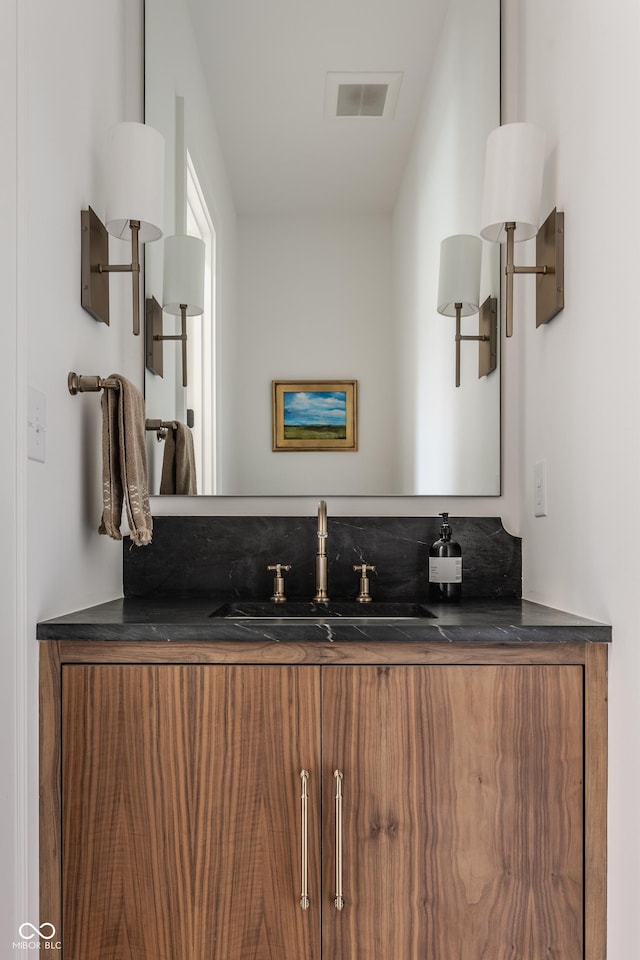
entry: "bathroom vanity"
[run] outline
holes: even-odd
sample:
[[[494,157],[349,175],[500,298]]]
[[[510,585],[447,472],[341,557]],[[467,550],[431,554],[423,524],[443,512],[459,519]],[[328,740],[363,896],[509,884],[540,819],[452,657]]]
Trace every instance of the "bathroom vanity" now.
[[[459,607],[433,607],[433,617],[260,619],[216,616],[221,604],[203,598],[158,600],[127,598],[41,624],[41,917],[63,930],[63,960],[193,957],[198,960],[265,960],[269,958],[460,958],[561,956],[566,960],[602,960],[605,954],[606,664],[610,627],[518,600],[470,600]]]
[[[521,544],[494,518],[456,518],[455,529],[464,551],[463,599],[459,605],[430,603],[426,578],[428,546],[438,536],[438,518],[337,518],[318,517],[156,517],[153,543],[142,550],[123,543],[124,598],[41,623],[41,917],[63,931],[63,960],[151,960],[189,957],[195,960],[425,960],[561,957],[565,960],[604,960],[606,909],[606,669],[610,627],[521,600]],[[319,572],[329,604],[312,602],[318,591],[317,552],[327,554]],[[370,574],[371,602],[359,603],[363,563]]]

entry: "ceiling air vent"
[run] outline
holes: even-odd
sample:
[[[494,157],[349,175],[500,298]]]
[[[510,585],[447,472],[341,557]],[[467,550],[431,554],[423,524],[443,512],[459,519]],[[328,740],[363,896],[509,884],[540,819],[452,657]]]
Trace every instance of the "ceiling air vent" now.
[[[382,117],[384,113],[384,108],[388,90],[388,84],[339,84],[338,90],[336,115],[340,117],[357,117],[361,116],[376,117]]]
[[[390,119],[394,114],[398,96],[402,73],[327,73],[325,115],[328,119],[355,118],[379,118]]]

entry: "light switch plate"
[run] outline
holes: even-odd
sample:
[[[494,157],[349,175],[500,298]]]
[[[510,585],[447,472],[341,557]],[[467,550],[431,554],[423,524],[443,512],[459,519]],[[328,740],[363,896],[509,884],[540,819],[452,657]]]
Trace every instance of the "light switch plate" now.
[[[535,463],[534,468],[534,515],[537,517],[547,516],[547,488],[546,465],[546,460],[542,460]]]
[[[46,398],[44,394],[28,386],[27,409],[28,430],[27,451],[29,459],[44,463],[46,450]]]

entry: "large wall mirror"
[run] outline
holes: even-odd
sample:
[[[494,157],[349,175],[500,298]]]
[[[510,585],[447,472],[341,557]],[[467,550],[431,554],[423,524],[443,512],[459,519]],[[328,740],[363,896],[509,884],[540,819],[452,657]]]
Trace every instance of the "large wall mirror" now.
[[[166,137],[165,236],[191,232],[206,241],[205,314],[187,319],[187,388],[183,387],[180,341],[163,343],[163,375],[145,370],[147,416],[164,422],[193,421],[199,493],[226,495],[383,495],[491,496],[500,494],[500,366],[486,377],[478,376],[478,343],[462,342],[460,387],[455,387],[455,320],[437,313],[440,242],[450,234],[479,234],[485,141],[489,131],[499,123],[500,0],[326,0],[320,4],[277,0],[145,0],[145,119]],[[325,449],[273,449],[272,382],[296,382],[288,399],[303,412],[308,427],[324,403],[340,422],[341,383],[357,381],[357,446],[317,444]],[[145,247],[146,298],[163,302],[163,240]],[[499,295],[499,248],[483,243],[481,298]],[[165,444],[148,433],[152,492],[158,494]],[[179,334],[180,320],[165,311],[162,320],[164,334]],[[462,335],[478,334],[478,314],[462,319]]]

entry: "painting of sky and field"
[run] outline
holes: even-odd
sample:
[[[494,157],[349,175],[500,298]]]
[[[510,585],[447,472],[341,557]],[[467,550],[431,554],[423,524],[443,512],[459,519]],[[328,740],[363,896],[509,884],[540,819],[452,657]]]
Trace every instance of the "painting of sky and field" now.
[[[310,440],[345,439],[347,434],[347,397],[345,391],[285,391],[283,395],[284,438],[288,440]]]

